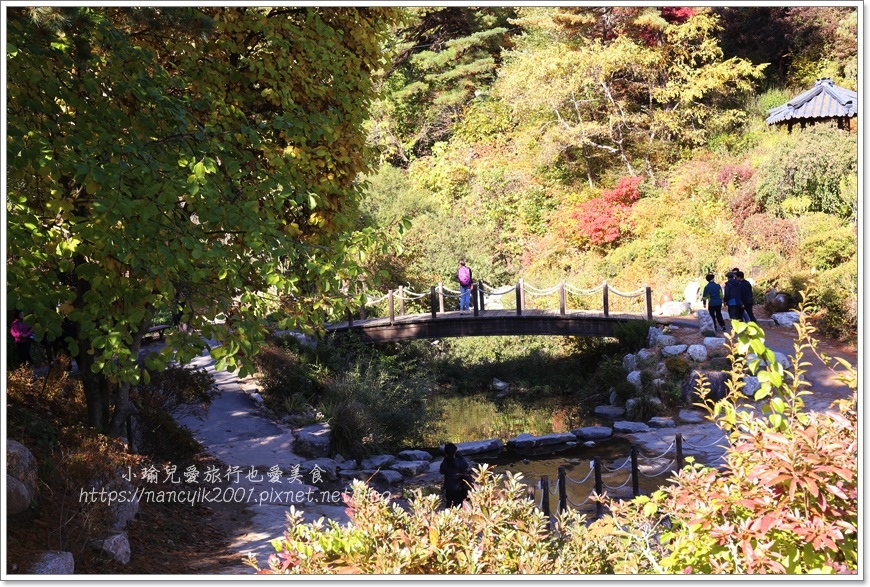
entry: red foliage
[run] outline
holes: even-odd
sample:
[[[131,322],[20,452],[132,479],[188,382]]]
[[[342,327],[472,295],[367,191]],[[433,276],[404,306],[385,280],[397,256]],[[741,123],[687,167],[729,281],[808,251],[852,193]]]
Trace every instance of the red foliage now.
[[[629,217],[632,206],[640,196],[638,186],[643,181],[643,176],[627,176],[620,179],[616,186],[610,190],[603,190],[601,196],[580,204],[572,216],[578,221],[578,231],[596,245],[601,245],[614,242],[626,234],[630,228]]]
[[[659,10],[663,19],[670,23],[682,24],[683,23],[696,14],[696,9],[689,7],[677,7],[670,6],[666,7],[663,7]]]

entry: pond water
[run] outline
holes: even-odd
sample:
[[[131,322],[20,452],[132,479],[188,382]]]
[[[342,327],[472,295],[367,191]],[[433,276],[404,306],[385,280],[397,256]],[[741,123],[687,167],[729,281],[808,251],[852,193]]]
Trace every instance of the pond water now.
[[[498,456],[471,456],[475,462],[492,465],[495,473],[522,474],[522,483],[538,488],[542,476],[547,476],[550,484],[550,504],[552,513],[557,510],[558,495],[556,488],[559,467],[565,466],[568,481],[566,487],[569,502],[582,511],[594,515],[595,505],[586,499],[594,489],[594,474],[590,465],[596,456],[601,458],[603,467],[602,478],[607,494],[614,497],[632,497],[632,487],[629,458],[631,446],[626,439],[612,438],[589,447],[581,443],[570,447],[550,448],[536,452],[518,451],[506,448]],[[509,401],[499,403],[483,395],[442,398],[437,400],[443,416],[438,426],[427,433],[426,446],[439,446],[448,441],[457,443],[494,438],[499,438],[504,442],[523,433],[538,435],[570,431],[579,427],[604,423],[596,417],[583,415],[583,410],[556,402],[535,406],[529,406]],[[670,458],[650,459],[640,456],[638,482],[641,494],[650,494],[667,481],[674,467]],[[536,489],[536,502],[540,503],[542,492]]]

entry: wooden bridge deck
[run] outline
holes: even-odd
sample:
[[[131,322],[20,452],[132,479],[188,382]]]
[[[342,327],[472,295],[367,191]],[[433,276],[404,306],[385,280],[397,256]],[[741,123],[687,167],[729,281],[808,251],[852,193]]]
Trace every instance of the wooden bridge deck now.
[[[558,310],[527,310],[518,316],[515,310],[479,310],[477,317],[470,312],[463,315],[456,311],[438,313],[434,319],[431,314],[419,314],[395,316],[392,321],[387,317],[356,320],[331,324],[326,327],[327,332],[353,331],[358,333],[366,342],[382,342],[417,339],[430,339],[465,336],[538,335],[614,337],[616,324],[629,320],[646,320],[646,314],[623,314],[611,313],[607,317],[603,312],[589,311],[567,311],[563,314]]]

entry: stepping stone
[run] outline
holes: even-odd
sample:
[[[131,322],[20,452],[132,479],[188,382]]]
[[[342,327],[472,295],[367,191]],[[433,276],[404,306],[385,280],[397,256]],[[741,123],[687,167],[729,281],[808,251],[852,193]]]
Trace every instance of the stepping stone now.
[[[647,423],[649,427],[654,428],[675,428],[675,423],[671,418],[663,417],[652,417]]]
[[[622,407],[606,405],[602,406],[597,406],[594,410],[595,415],[601,416],[613,419],[624,416],[626,410]]]
[[[573,430],[572,432],[579,440],[601,440],[609,438],[612,436],[613,431],[610,427],[598,426],[590,426],[588,427],[584,427]]]
[[[641,422],[623,421],[614,422],[614,432],[619,433],[629,433],[648,432],[650,428],[647,424]]]

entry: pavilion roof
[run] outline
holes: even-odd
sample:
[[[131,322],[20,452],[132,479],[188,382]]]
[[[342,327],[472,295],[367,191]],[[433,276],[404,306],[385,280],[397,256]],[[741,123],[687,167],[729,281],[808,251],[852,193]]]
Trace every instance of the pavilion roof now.
[[[857,92],[835,85],[830,78],[822,78],[816,82],[813,88],[803,93],[781,106],[769,110],[769,115],[765,122],[769,125],[791,120],[824,119],[856,116],[858,112],[858,101]]]

